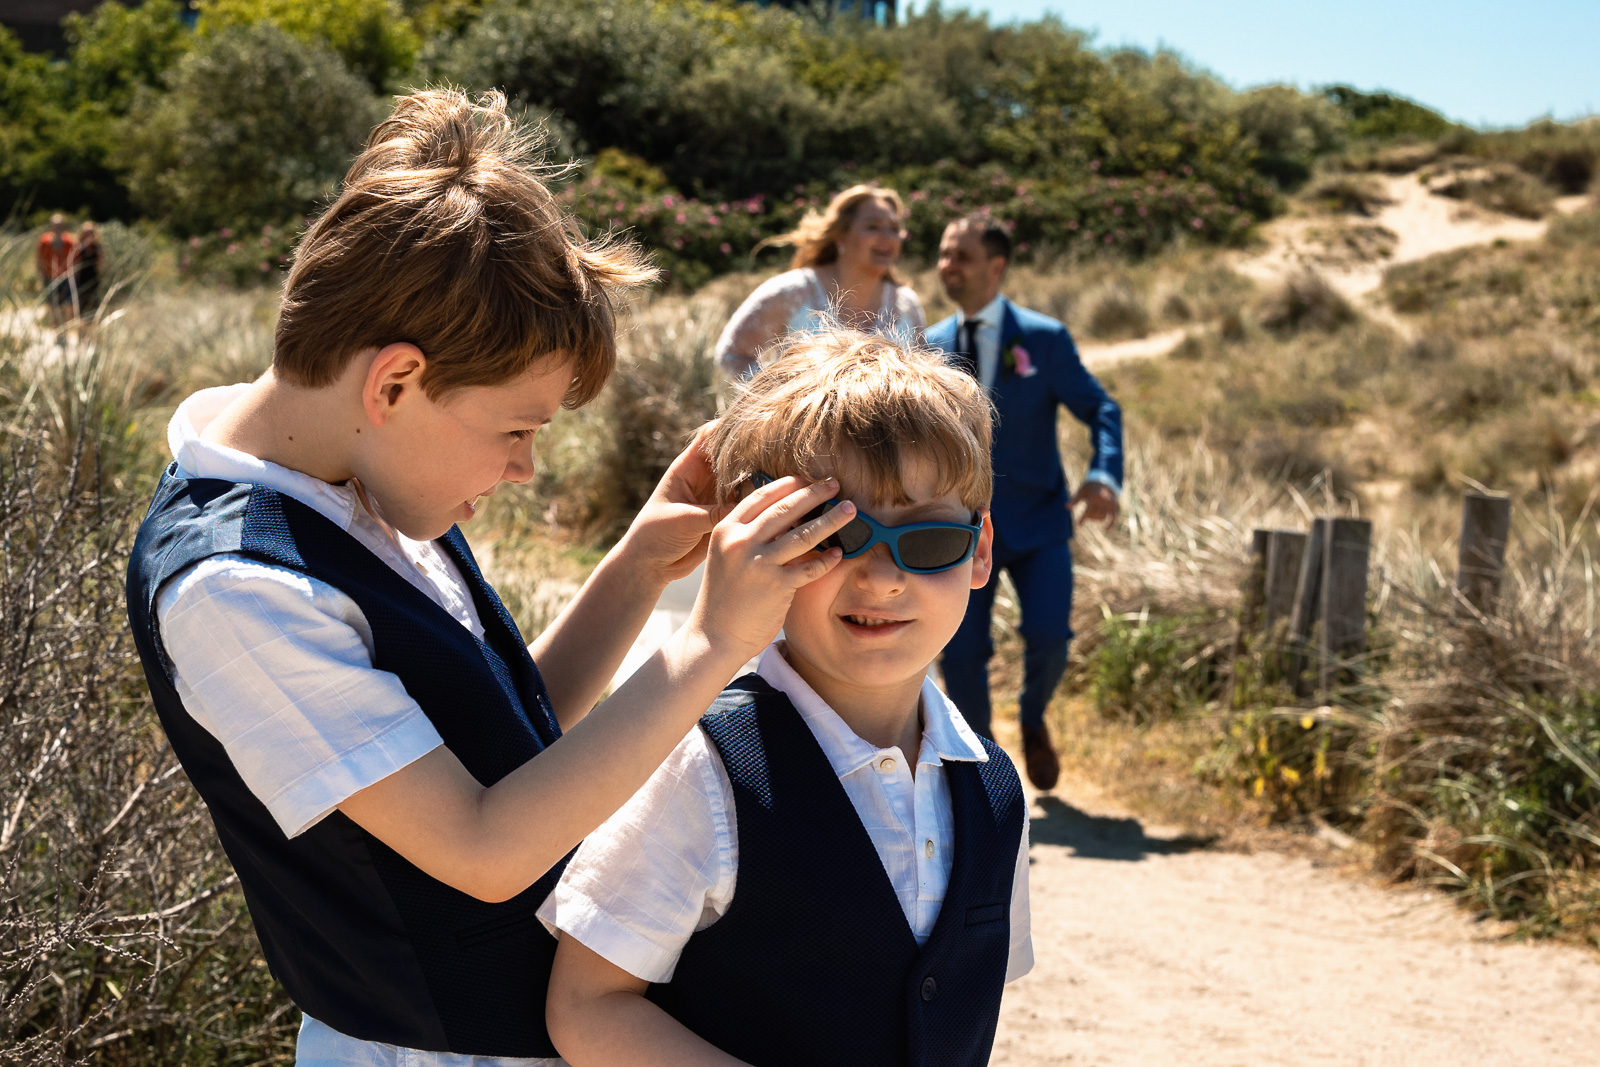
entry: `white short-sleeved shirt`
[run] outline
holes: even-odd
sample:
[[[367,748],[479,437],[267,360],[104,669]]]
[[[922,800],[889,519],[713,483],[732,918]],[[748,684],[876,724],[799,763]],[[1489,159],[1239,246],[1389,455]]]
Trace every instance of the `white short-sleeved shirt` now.
[[[715,748],[697,727],[632,799],[584,842],[539,915],[546,926],[576,940],[639,979],[655,983],[670,981],[687,939],[725,914],[737,889],[737,825],[730,781]],[[947,761],[987,761],[988,755],[964,719],[930,679],[922,687],[924,725],[914,778],[899,747],[879,748],[859,737],[786,662],[777,643],[762,655],[758,675],[789,697],[820,745],[873,842],[919,945],[930,937],[947,889],[955,845],[952,800],[944,766]],[[1023,976],[1033,965],[1028,899],[1028,835],[1025,815],[1010,905],[1011,941],[1006,981]]]
[[[242,556],[223,554],[207,558],[174,576],[157,594],[156,619],[177,692],[190,715],[221,742],[251,793],[263,802],[287,837],[294,837],[317,823],[350,796],[400,770],[443,743],[437,731],[394,674],[374,669],[372,632],[361,610],[345,593],[312,577]],[[469,588],[453,561],[433,543],[410,540],[368,510],[354,484],[335,485],[201,438],[205,428],[249,386],[237,385],[200,391],[183,402],[169,423],[168,440],[181,477],[215,479],[268,486],[331,519],[480,638],[484,632]],[[485,1058],[412,1050],[348,1037],[307,1016],[296,1053],[300,1064],[348,1067],[555,1067],[561,1060]]]

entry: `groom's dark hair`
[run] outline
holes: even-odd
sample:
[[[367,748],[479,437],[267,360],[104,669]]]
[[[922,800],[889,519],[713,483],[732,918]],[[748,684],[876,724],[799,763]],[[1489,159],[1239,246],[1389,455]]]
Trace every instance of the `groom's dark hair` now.
[[[991,258],[998,256],[1006,259],[1008,264],[1012,255],[1013,243],[1008,231],[995,219],[990,215],[982,213],[975,213],[959,219],[960,224],[977,230],[987,255]]]

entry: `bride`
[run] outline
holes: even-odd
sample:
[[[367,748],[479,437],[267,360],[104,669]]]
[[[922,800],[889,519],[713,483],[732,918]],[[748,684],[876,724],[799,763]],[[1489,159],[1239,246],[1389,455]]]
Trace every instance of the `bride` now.
[[[884,334],[906,345],[919,344],[927,321],[915,291],[900,281],[894,270],[904,242],[904,206],[897,192],[874,185],[856,185],[834,196],[823,213],[809,212],[793,232],[765,243],[795,245],[791,269],[762,283],[739,307],[722,332],[715,351],[720,367],[736,381],[755,373],[761,351],[790,332],[811,330],[833,323]]]

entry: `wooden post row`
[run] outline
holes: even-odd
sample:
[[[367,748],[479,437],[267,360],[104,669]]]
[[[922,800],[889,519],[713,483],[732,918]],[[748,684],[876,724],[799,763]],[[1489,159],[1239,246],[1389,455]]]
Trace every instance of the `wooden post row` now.
[[[1469,492],[1464,496],[1456,587],[1463,599],[1477,612],[1488,613],[1492,611],[1499,594],[1511,521],[1511,500],[1509,496]]]
[[[1325,695],[1337,682],[1343,664],[1365,649],[1365,606],[1371,522],[1354,519],[1315,519],[1309,534],[1291,530],[1254,530],[1252,540],[1252,572],[1247,580],[1240,630],[1259,628],[1270,634],[1282,620],[1287,620],[1288,672],[1300,696],[1308,695],[1312,682],[1306,670],[1314,632],[1319,666],[1316,680]],[[1324,622],[1319,633],[1316,629],[1317,620]]]

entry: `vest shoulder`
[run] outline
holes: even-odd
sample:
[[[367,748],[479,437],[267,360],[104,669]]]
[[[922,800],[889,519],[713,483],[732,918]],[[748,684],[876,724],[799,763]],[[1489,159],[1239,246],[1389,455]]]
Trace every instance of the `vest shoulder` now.
[[[993,810],[998,814],[1005,812],[1011,805],[1024,806],[1024,796],[1020,777],[1014,764],[1007,753],[991,739],[980,736],[980,740],[989,757],[987,761],[976,765]]]

